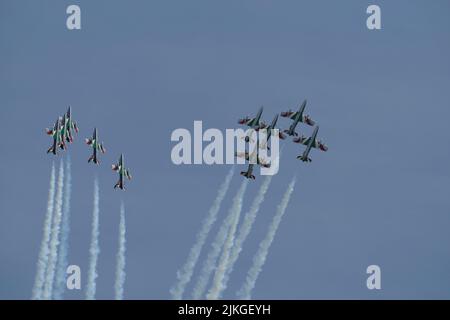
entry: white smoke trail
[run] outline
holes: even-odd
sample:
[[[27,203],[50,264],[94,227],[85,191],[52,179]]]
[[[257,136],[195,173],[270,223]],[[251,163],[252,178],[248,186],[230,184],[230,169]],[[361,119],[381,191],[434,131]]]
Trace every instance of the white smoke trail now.
[[[115,292],[115,300],[123,300],[124,292],[124,286],[126,275],[125,271],[125,267],[126,259],[125,261],[126,242],[126,238],[125,211],[124,204],[122,201],[120,211],[119,236],[119,247],[116,259],[117,259],[116,271]]]
[[[237,199],[237,202],[233,211],[233,219],[230,227],[228,233],[226,240],[223,246],[222,254],[219,260],[215,274],[213,278],[213,283],[211,288],[207,295],[207,299],[211,300],[215,300],[219,298],[220,293],[222,292],[223,282],[228,265],[229,261],[230,252],[232,248],[233,248],[236,230],[239,222],[242,209],[243,193],[242,196]],[[243,183],[247,184],[247,179]]]
[[[210,277],[216,266],[216,263],[227,237],[228,231],[233,223],[234,219],[237,214],[238,210],[241,210],[242,204],[242,200],[244,196],[248,181],[249,180],[244,180],[242,183],[233,200],[232,206],[228,214],[220,228],[211,246],[211,249],[204,263],[199,277],[193,291],[192,299],[200,299],[204,293]]]
[[[275,235],[280,223],[283,216],[285,212],[295,185],[296,178],[294,177],[283,196],[281,203],[278,205],[276,213],[270,225],[266,236],[260,244],[258,250],[253,259],[253,264],[247,274],[246,279],[241,289],[237,292],[237,296],[241,299],[250,299],[253,288],[265,262],[271,245],[274,239]]]
[[[56,270],[56,276],[55,280],[53,298],[57,300],[62,300],[63,296],[66,285],[66,271],[68,264],[68,258],[70,226],[70,211],[71,189],[71,162],[69,157],[66,162],[65,175],[64,195],[62,216],[60,245]]]
[[[87,277],[86,296],[86,300],[94,300],[96,291],[97,265],[98,256],[100,251],[98,237],[99,239],[99,187],[98,178],[96,177],[94,181],[94,198],[93,211],[91,235],[91,241],[89,253],[90,254],[89,263],[88,273]]]
[[[53,218],[53,223],[52,228],[51,239],[49,245],[49,255],[44,286],[43,299],[50,300],[52,297],[52,292],[54,281],[58,250],[60,229],[61,225],[62,211],[63,194],[64,176],[64,163],[61,159],[59,168],[58,179],[56,197]]]
[[[226,177],[219,189],[216,198],[203,221],[202,226],[196,237],[196,242],[192,247],[185,263],[181,269],[177,273],[177,282],[170,290],[173,299],[178,300],[182,299],[182,296],[185,290],[186,286],[190,281],[202,249],[209,233],[212,227],[215,222],[223,200],[227,192],[234,173],[234,167],[232,167]]]
[[[224,278],[222,284],[221,290],[218,295],[219,299],[222,292],[226,289],[227,285],[230,275],[243,247],[243,245],[248,236],[255,221],[261,205],[268,190],[273,176],[269,174],[264,180],[249,210],[245,215],[241,226],[236,237],[234,245],[231,250],[230,255],[229,261]]]
[[[37,263],[37,268],[34,286],[32,292],[32,300],[42,299],[43,289],[45,278],[49,252],[49,244],[51,233],[51,229],[52,219],[54,207],[55,185],[55,166],[53,162],[51,171],[49,188],[48,195],[47,210],[46,212],[43,230],[43,236],[41,242],[40,250]]]

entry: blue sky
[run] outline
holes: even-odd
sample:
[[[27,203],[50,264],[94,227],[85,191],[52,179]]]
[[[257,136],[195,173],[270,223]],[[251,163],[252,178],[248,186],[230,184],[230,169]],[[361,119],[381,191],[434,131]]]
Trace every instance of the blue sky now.
[[[299,176],[297,186],[253,294],[256,299],[309,299],[450,298],[450,214],[449,189],[450,137],[448,133],[450,62],[448,1],[205,1],[43,1],[0,1],[0,147],[2,151],[0,193],[0,299],[29,299],[31,293],[42,232],[52,160],[58,165],[60,158],[44,154],[51,141],[43,132],[70,103],[81,130],[67,154],[71,154],[73,189],[69,263],[81,266],[83,290],[87,271],[94,176],[98,175],[100,183],[100,253],[98,269],[97,296],[101,299],[112,299],[120,199],[125,201],[127,221],[127,275],[124,297],[132,299],[167,299],[177,270],[182,265],[229,166],[174,166],[170,160],[171,132],[178,127],[192,130],[194,120],[202,120],[204,128],[234,128],[238,118],[255,112],[264,104],[263,118],[270,121],[275,113],[297,107],[303,99],[308,99],[307,111],[320,125],[319,136],[330,146],[327,153],[312,152],[313,163],[305,164],[294,158],[304,149],[290,141],[284,142],[283,158],[253,230],[236,265],[225,298],[234,298],[292,174]],[[122,151],[134,178],[123,193],[112,190],[117,177],[109,168]],[[96,125],[107,150],[99,167],[86,163],[91,151],[83,142]],[[382,267],[382,291],[371,291],[366,288],[366,268],[373,263]],[[82,30],[70,31],[65,27],[67,5],[79,4],[82,12]],[[378,3],[382,13],[382,31],[369,31],[366,27],[366,7]],[[236,175],[219,217],[224,217],[242,177]],[[250,184],[244,204],[245,212],[262,180],[260,176]],[[84,290],[65,293],[68,299],[84,298]],[[313,128],[299,127],[301,133],[310,134]],[[282,118],[279,125],[286,128],[290,123]]]

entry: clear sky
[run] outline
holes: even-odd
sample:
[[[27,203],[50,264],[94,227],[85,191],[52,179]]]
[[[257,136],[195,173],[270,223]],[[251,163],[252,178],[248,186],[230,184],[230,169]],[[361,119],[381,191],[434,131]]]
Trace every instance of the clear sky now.
[[[182,265],[229,166],[175,166],[170,160],[171,132],[178,127],[192,130],[194,120],[202,120],[204,128],[234,128],[239,117],[253,114],[263,104],[265,121],[308,98],[307,112],[320,124],[319,136],[330,146],[327,153],[312,150],[313,163],[305,164],[295,158],[304,148],[286,140],[279,172],[273,180],[259,216],[234,270],[225,298],[234,298],[262,238],[293,173],[299,180],[254,292],[254,298],[265,299],[359,298],[366,299],[450,298],[450,136],[449,131],[450,105],[450,1],[362,1],[358,0],[324,1],[198,1],[12,1],[0,1],[0,165],[0,299],[28,299],[31,295],[42,232],[52,160],[59,165],[59,158],[45,153],[51,142],[44,132],[70,104],[81,131],[68,152],[72,160],[72,208],[69,263],[81,266],[83,290],[65,293],[68,299],[84,298],[95,174],[100,180],[100,252],[98,269],[97,298],[112,299],[121,198],[125,201],[127,224],[127,257],[125,297],[132,299],[167,299],[178,268]],[[91,151],[83,142],[96,126],[107,150],[99,167],[86,163]],[[122,151],[133,176],[125,193],[113,190],[117,177],[110,168]],[[66,28],[66,7],[73,3],[81,6],[82,30],[70,31]],[[382,267],[382,290],[366,289],[366,267],[374,263]],[[382,30],[371,31],[366,28],[366,7],[378,3],[382,13]],[[219,216],[224,217],[242,177],[235,176]],[[258,175],[249,185],[244,205],[245,212],[263,179]],[[309,134],[313,128],[299,126],[300,133]],[[290,124],[286,119],[279,120],[283,128]]]

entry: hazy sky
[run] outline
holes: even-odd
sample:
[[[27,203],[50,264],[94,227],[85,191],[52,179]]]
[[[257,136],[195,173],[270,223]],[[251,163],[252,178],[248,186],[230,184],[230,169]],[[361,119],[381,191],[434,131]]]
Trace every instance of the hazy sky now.
[[[448,1],[311,1],[197,1],[6,1],[0,1],[0,149],[2,153],[0,171],[0,299],[30,299],[42,233],[52,160],[57,164],[71,154],[73,183],[69,263],[81,266],[83,291],[66,292],[66,298],[84,298],[95,174],[100,180],[100,252],[98,269],[97,298],[113,299],[115,257],[117,249],[120,199],[125,201],[127,225],[126,299],[168,299],[178,268],[182,265],[229,166],[173,165],[170,158],[172,130],[180,127],[192,130],[194,120],[202,120],[204,128],[235,128],[239,117],[251,115],[264,104],[263,118],[270,121],[277,112],[296,107],[307,97],[307,111],[320,125],[319,136],[329,145],[328,153],[312,150],[313,163],[305,164],[295,158],[304,148],[287,140],[278,174],[273,180],[257,220],[234,271],[224,297],[234,299],[293,173],[298,175],[297,185],[252,297],[262,299],[361,298],[365,299],[450,298],[450,136],[449,131],[450,105],[450,25]],[[67,154],[57,157],[45,153],[52,140],[43,133],[70,104],[81,131]],[[133,177],[125,192],[113,190],[117,177],[109,167],[123,151]],[[107,150],[99,167],[86,163],[91,151],[83,142],[96,126]],[[81,6],[82,30],[69,31],[66,27],[66,7],[73,3]],[[366,267],[372,264],[381,266],[383,289],[371,291],[366,288]],[[381,5],[382,30],[371,31],[366,28],[366,7],[371,4]],[[223,218],[243,177],[236,175],[219,216]],[[247,210],[263,179],[259,176],[249,184],[243,211]],[[299,126],[300,133],[311,134],[311,127]],[[281,128],[289,126],[289,120],[280,119]]]

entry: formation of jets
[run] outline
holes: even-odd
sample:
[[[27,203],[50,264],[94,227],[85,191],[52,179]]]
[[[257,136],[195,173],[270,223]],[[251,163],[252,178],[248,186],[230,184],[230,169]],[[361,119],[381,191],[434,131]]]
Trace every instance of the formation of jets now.
[[[313,147],[322,151],[327,151],[328,147],[319,139],[317,137],[319,126],[315,126],[313,133],[310,137],[301,136],[296,132],[296,128],[299,123],[303,123],[309,126],[314,126],[315,122],[310,116],[304,113],[307,104],[307,100],[304,100],[297,111],[288,110],[280,113],[281,117],[292,119],[292,122],[288,129],[283,131],[279,130],[279,139],[285,139],[287,134],[289,136],[294,136],[293,142],[305,145],[306,147],[303,153],[296,158],[305,162],[310,162],[313,160],[308,156]],[[272,129],[277,129],[276,126],[278,118],[278,114],[275,116],[270,125],[268,125],[261,119],[263,108],[261,107],[254,118],[248,116],[238,120],[238,124],[247,126],[256,131],[263,129],[267,129],[267,138],[260,145],[260,147],[270,149],[267,145],[269,139],[272,133]],[[254,164],[250,163],[246,172],[245,170],[240,174],[249,179],[256,179],[253,174]],[[257,153],[256,155],[257,165],[266,167],[270,167],[270,164],[261,159]],[[236,153],[236,157],[242,157],[249,161],[250,156],[247,151],[246,153]],[[246,137],[246,143],[250,140]]]
[[[51,153],[57,155],[59,150],[67,150],[67,143],[72,143],[74,140],[74,133],[78,133],[79,129],[76,123],[72,118],[71,106],[69,107],[66,113],[62,116],[58,117],[52,129],[46,129],[46,133],[52,137],[53,143],[47,151],[47,153]],[[86,138],[85,141],[88,146],[92,147],[92,155],[88,158],[88,163],[92,162],[96,164],[100,163],[98,156],[98,152],[105,153],[106,150],[101,142],[99,141],[97,128],[94,128],[93,134],[91,138]],[[124,191],[124,178],[131,180],[131,176],[128,169],[124,168],[124,159],[123,154],[121,154],[118,163],[112,165],[113,171],[117,171],[119,175],[119,180],[114,187],[114,189],[119,188]]]

